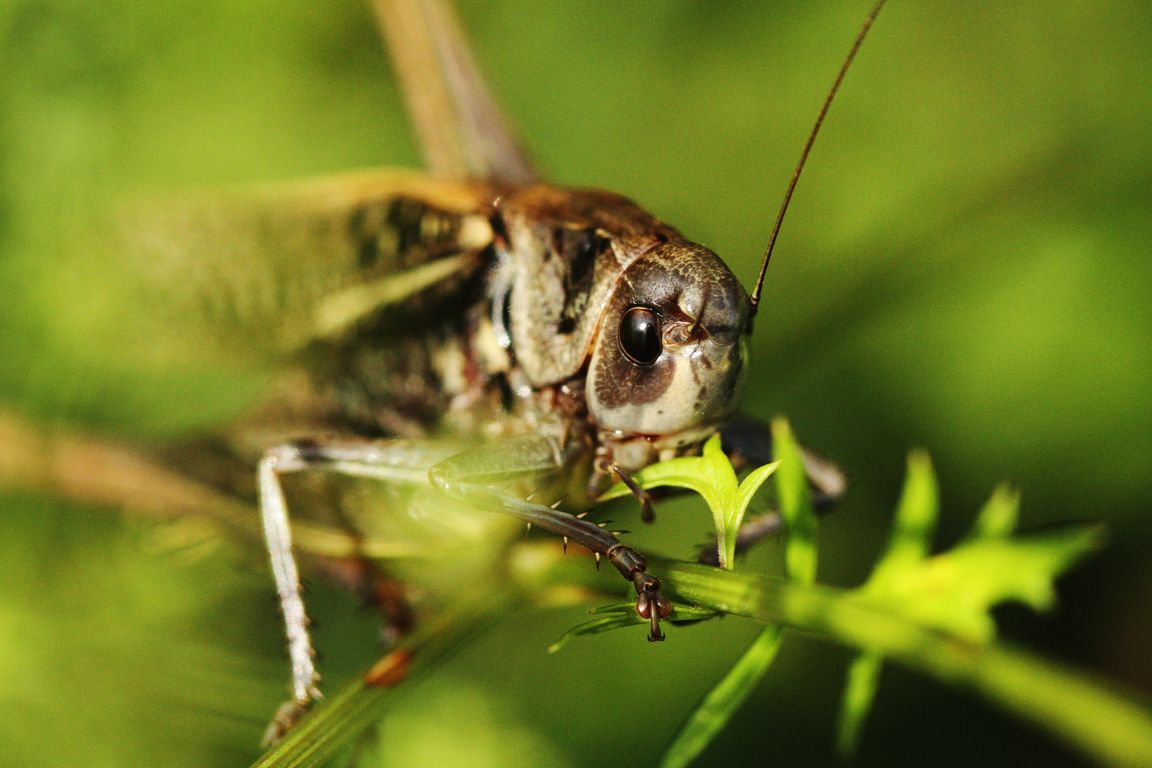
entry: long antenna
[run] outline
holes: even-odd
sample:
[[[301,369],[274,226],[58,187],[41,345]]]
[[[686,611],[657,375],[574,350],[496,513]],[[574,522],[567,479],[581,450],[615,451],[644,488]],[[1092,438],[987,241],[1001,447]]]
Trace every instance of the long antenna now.
[[[753,314],[757,309],[766,272],[772,254],[788,207],[810,152],[833,100],[850,66],[886,0],[877,0],[866,17],[847,56],[842,65],[817,117],[787,188],[783,202],[777,216],[750,299]]]

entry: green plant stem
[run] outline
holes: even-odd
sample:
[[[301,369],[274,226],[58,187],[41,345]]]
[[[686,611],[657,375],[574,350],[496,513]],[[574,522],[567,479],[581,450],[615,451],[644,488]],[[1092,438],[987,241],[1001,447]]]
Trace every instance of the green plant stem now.
[[[721,611],[825,635],[845,644],[873,652],[926,673],[945,682],[975,690],[1003,708],[1037,724],[1074,747],[1103,762],[1115,765],[1152,766],[1152,711],[1134,699],[1079,671],[1003,643],[976,644],[920,625],[875,604],[857,592],[816,585],[806,585],[745,573],[727,572],[686,563],[668,562],[659,564],[667,584],[683,599]]]

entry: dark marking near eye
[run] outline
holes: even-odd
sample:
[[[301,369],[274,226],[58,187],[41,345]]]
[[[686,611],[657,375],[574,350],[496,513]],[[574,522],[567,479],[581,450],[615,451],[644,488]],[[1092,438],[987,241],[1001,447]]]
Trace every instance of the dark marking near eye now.
[[[629,361],[622,355],[602,355],[597,363],[596,397],[606,408],[616,408],[627,405],[642,405],[656,401],[667,391],[673,380],[676,366],[673,361],[667,359],[648,366],[639,366]]]
[[[590,282],[594,269],[596,258],[602,247],[607,244],[605,239],[592,230],[581,230],[575,240],[569,260],[569,285],[576,289]]]
[[[676,361],[662,355],[661,317],[651,308],[646,306],[634,306],[625,311],[616,330],[618,352],[600,356],[596,373],[596,396],[605,407],[614,408],[629,405],[643,405],[657,401],[671,386],[676,371]]]
[[[610,242],[594,229],[579,229],[557,228],[552,234],[554,252],[564,261],[564,303],[557,325],[557,333],[568,334],[573,332],[586,308],[593,283],[597,258],[602,251],[610,246]]]

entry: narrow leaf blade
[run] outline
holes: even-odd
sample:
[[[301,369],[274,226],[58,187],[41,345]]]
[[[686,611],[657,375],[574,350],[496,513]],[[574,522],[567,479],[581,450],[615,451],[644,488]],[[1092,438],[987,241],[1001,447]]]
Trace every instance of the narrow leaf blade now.
[[[878,653],[865,652],[858,655],[848,669],[838,726],[837,749],[842,757],[849,758],[855,753],[862,727],[872,706],[877,691],[882,663],[882,658]]]
[[[816,547],[817,521],[812,507],[802,455],[787,420],[781,417],[772,421],[773,448],[779,463],[775,473],[781,512],[787,531],[785,562],[789,577],[806,584],[815,583],[817,568],[817,551]]]
[[[781,636],[781,628],[770,625],[764,629],[749,648],[724,677],[704,698],[690,716],[662,759],[662,768],[681,768],[690,764],[707,746],[723,728],[759,682],[773,661],[779,648]]]

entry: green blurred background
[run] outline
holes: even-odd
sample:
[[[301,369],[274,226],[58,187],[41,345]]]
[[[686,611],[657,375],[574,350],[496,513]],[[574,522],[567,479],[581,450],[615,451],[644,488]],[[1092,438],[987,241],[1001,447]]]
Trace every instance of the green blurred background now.
[[[768,278],[746,411],[762,418],[787,413],[803,440],[841,463],[854,480],[849,500],[824,524],[821,578],[840,585],[859,583],[881,546],[909,447],[930,448],[944,487],[941,545],[955,541],[996,482],[1009,479],[1023,488],[1026,529],[1075,519],[1107,522],[1109,549],[1062,580],[1060,607],[1045,618],[1008,608],[1001,615],[1004,635],[1141,692],[1152,693],[1152,474],[1152,127],[1152,9],[1145,2],[976,4],[895,1],[886,9],[835,107],[800,187]],[[163,441],[240,411],[258,379],[243,360],[228,366],[125,304],[115,271],[84,246],[83,231],[110,200],[164,188],[285,179],[374,166],[419,164],[369,9],[361,2],[167,0],[152,2],[7,1],[0,7],[0,401],[6,410],[124,438]],[[261,552],[250,544],[197,534],[196,521],[158,525],[28,494],[5,493],[0,506],[0,757],[6,765],[232,765],[252,760],[263,723],[285,691],[278,617]],[[550,180],[625,192],[752,277],[779,199],[818,106],[866,8],[863,3],[507,3],[463,2],[462,13],[483,64]],[[495,627],[406,697],[386,724],[387,763],[510,765],[650,764],[682,718],[755,632],[733,619],[673,633],[668,644],[648,646],[637,631],[580,641],[550,657],[544,647],[585,615],[576,608],[517,613]],[[1082,764],[1047,735],[929,680],[888,668],[858,756],[860,764]],[[829,763],[845,650],[793,636],[771,674],[701,763]],[[328,679],[337,681],[373,658],[376,623],[352,598],[318,580],[311,585]],[[634,539],[658,551],[669,534],[700,541],[709,526],[704,513],[674,511]]]

